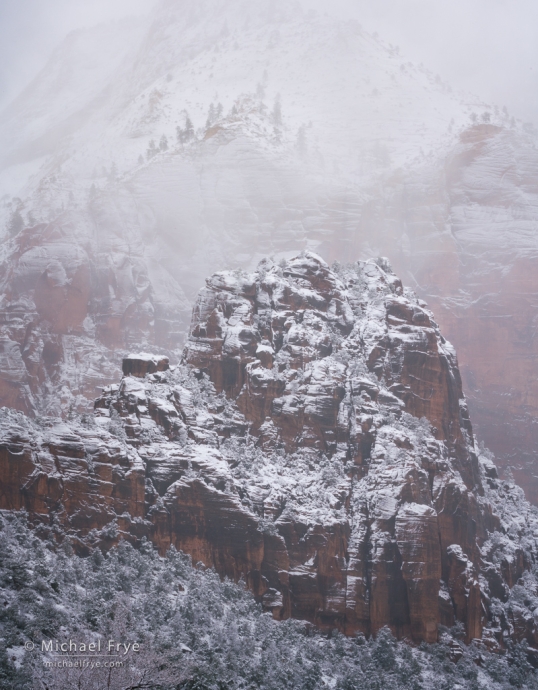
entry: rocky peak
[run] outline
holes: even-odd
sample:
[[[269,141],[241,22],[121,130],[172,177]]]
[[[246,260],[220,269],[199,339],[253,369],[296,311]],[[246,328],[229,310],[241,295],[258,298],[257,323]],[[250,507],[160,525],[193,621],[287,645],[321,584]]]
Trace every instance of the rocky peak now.
[[[436,438],[445,442],[468,489],[478,484],[477,462],[473,450],[473,435],[454,350],[442,336],[425,303],[403,288],[400,280],[394,275],[387,260],[360,262],[349,268],[332,271],[318,255],[308,252],[279,266],[264,260],[254,274],[223,272],[209,278],[196,303],[185,355],[186,362],[206,372],[217,389],[237,399],[237,404],[251,424],[251,430],[265,449],[283,444],[288,452],[301,448],[314,448],[332,456],[338,452],[354,462],[359,473],[364,472],[376,436],[372,413],[377,402],[396,413],[403,411],[431,422]]]
[[[487,452],[478,459],[453,348],[444,340],[427,306],[404,288],[384,259],[331,268],[312,252],[280,264],[264,260],[255,273],[221,272],[209,278],[195,305],[183,363],[170,368],[163,357],[143,354],[126,357],[122,382],[106,388],[95,403],[95,416],[61,424],[33,423],[21,414],[5,411],[0,419],[0,508],[28,510],[35,523],[57,540],[68,539],[83,553],[99,546],[105,549],[122,537],[137,543],[146,535],[164,552],[171,544],[227,577],[244,580],[266,610],[279,620],[291,616],[312,622],[323,629],[374,634],[387,624],[400,638],[436,641],[440,625],[465,624],[467,640],[483,637],[490,646],[503,646],[508,634],[535,644],[538,634],[528,605],[518,604],[518,624],[507,622],[515,616],[510,594],[529,573],[535,545],[524,530],[538,528],[538,519],[513,486],[501,484]]]

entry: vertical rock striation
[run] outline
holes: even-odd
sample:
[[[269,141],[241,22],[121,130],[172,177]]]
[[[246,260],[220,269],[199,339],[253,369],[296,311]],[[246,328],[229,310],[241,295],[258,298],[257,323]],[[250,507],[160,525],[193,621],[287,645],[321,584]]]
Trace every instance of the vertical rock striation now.
[[[164,358],[134,354],[125,360],[122,383],[107,388],[95,404],[95,419],[38,430],[22,417],[6,413],[0,446],[1,508],[26,508],[37,521],[55,520],[82,550],[112,543],[122,536],[135,541],[146,535],[164,552],[171,544],[227,577],[244,579],[266,609],[277,618],[298,617],[325,629],[373,634],[387,625],[401,638],[436,641],[440,624],[464,623],[468,641],[492,626],[491,597],[504,596],[528,567],[529,557],[524,548],[503,559],[481,548],[501,525],[496,469],[488,459],[478,459],[454,350],[441,334],[427,306],[404,288],[384,259],[331,269],[316,254],[307,253],[279,265],[264,260],[254,274],[223,272],[209,278],[196,303],[182,365],[169,368]]]

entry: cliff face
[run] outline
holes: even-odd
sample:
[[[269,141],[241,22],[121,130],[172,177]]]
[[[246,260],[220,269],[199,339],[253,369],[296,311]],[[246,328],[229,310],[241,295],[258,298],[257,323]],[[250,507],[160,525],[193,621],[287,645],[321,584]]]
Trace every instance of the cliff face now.
[[[538,504],[536,460],[538,406],[536,316],[536,219],[538,212],[537,135],[496,107],[478,106],[352,23],[311,16],[284,2],[257,2],[196,0],[179,11],[173,2],[157,3],[152,16],[134,25],[99,27],[67,38],[32,84],[0,117],[0,401],[23,411],[67,415],[70,409],[83,410],[101,386],[114,380],[123,354],[133,348],[172,352],[183,340],[193,299],[204,278],[219,268],[253,268],[264,254],[286,255],[313,246],[329,261],[387,255],[400,276],[432,307],[446,337],[457,346],[465,389],[477,434],[524,486],[530,500]],[[35,226],[11,237],[17,217]],[[260,45],[267,47],[270,66],[258,64]]]
[[[373,236],[399,274],[432,308],[445,336],[456,345],[464,388],[477,437],[493,450],[501,468],[510,468],[531,502],[538,505],[538,485],[535,449],[538,442],[538,387],[535,373],[538,349],[535,331],[537,282],[535,229],[538,210],[538,158],[533,136],[511,130],[507,125],[477,124],[462,131],[457,141],[436,166],[425,165],[423,170],[388,184],[368,215],[363,215],[352,252],[361,257]],[[325,253],[325,257],[340,258],[336,243],[334,251]]]
[[[345,467],[349,484],[344,491],[345,517],[311,535],[301,535],[294,523],[282,527],[291,564],[292,613],[331,626],[339,626],[349,632],[359,629],[375,631],[387,623],[400,634],[419,639],[433,639],[437,635],[439,579],[450,580],[453,567],[450,544],[461,544],[472,562],[477,562],[477,543],[495,523],[477,509],[476,494],[480,494],[478,463],[472,447],[472,432],[453,350],[440,334],[431,314],[416,300],[405,295],[401,283],[382,262],[369,262],[338,277],[313,255],[305,255],[279,268],[263,263],[257,276],[214,275],[207,283],[195,307],[185,361],[208,373],[216,388],[235,398],[261,448],[267,451],[282,446],[287,453],[324,454]],[[401,425],[402,414],[429,420],[428,461],[417,460],[421,441]],[[480,596],[474,596],[475,604],[461,606],[471,637],[480,637]],[[326,544],[324,557],[319,557],[319,542]],[[466,598],[473,598],[474,581]]]
[[[115,378],[122,357],[116,352],[137,345],[158,343],[169,347],[174,345],[174,333],[180,327],[177,312],[186,307],[179,294],[165,304],[155,295],[149,276],[148,262],[139,246],[114,246],[114,238],[96,240],[67,222],[57,222],[26,229],[4,245],[0,265],[0,397],[2,404],[30,414],[66,415],[70,409],[84,410],[106,383]]]
[[[133,354],[125,362],[122,383],[107,388],[96,402],[94,418],[40,428],[15,413],[4,413],[0,451],[2,481],[1,508],[27,509],[36,521],[52,521],[60,537],[67,534],[82,552],[95,545],[109,546],[122,536],[135,541],[146,535],[163,551],[172,544],[232,579],[243,577],[265,608],[278,618],[298,617],[326,629],[374,633],[387,624],[400,637],[433,642],[440,626],[464,622],[468,639],[484,637],[493,645],[502,644],[504,625],[490,604],[491,596],[506,602],[511,588],[528,569],[529,551],[515,536],[491,542],[487,533],[507,530],[494,464],[477,456],[454,351],[441,334],[425,304],[404,288],[383,259],[332,271],[318,256],[308,253],[280,265],[264,260],[254,274],[223,272],[209,278],[196,303],[183,364],[169,370],[165,359]],[[526,618],[522,636],[534,644],[535,624]]]

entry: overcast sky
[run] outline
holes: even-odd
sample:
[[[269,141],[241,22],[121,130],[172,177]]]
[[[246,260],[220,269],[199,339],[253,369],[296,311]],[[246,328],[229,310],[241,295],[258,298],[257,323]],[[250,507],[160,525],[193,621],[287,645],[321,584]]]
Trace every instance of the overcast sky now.
[[[518,117],[538,123],[538,0],[329,0],[303,0],[303,5],[347,17],[354,17],[370,32],[377,32],[386,42],[399,45],[402,53],[414,62],[422,63],[457,88],[472,91],[485,100],[507,108]],[[16,95],[44,64],[53,49],[70,30],[135,13],[145,13],[155,4],[155,0],[0,0],[0,106],[4,105]]]

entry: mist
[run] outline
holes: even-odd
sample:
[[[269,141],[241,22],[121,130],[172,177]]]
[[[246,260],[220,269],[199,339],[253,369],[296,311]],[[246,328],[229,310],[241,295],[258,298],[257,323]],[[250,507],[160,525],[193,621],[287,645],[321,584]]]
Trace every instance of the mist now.
[[[13,690],[32,686],[29,672],[50,690],[103,688],[101,679],[53,654],[51,639],[40,667],[38,641],[64,634],[78,659],[86,638],[139,646],[132,669],[106,679],[107,687],[205,687],[278,689],[383,687],[538,688],[538,518],[538,423],[538,88],[538,6],[527,0],[292,0],[0,0],[0,593],[5,606],[0,624],[0,678]],[[365,654],[365,667],[353,670],[345,657],[345,633],[355,661]],[[310,623],[303,633],[282,621],[291,616]],[[412,651],[389,640],[388,631],[414,645]],[[25,533],[27,520],[46,544]],[[434,660],[419,674],[427,649]],[[256,596],[247,607],[245,586]],[[298,639],[313,644],[310,657]]]
[[[54,49],[70,31],[108,22],[128,16],[139,15],[149,12],[155,4],[155,0],[95,0],[88,2],[81,0],[26,0],[22,3],[15,0],[3,0],[0,6],[0,108],[10,102],[36,75],[43,67]]]
[[[473,93],[485,101],[502,107],[507,106],[511,113],[525,121],[538,122],[538,5],[531,0],[520,0],[514,3],[507,0],[454,0],[449,3],[438,0],[379,0],[374,3],[369,0],[339,0],[329,3],[324,0],[303,0],[303,7],[357,21],[370,33],[376,32],[383,41],[398,46],[403,56],[437,73],[455,88]],[[72,30],[114,20],[129,15],[145,15],[155,6],[157,0],[99,0],[89,3],[79,0],[4,0],[0,6],[0,109],[14,98],[43,66],[56,45]]]
[[[23,302],[28,313],[38,313],[31,341],[55,351],[57,337],[68,338],[50,377],[59,384],[77,379],[76,387],[46,396],[31,364],[21,360],[29,338],[13,325],[7,331],[10,356],[19,357],[21,384],[8,389],[10,405],[32,410],[31,390],[56,414],[92,405],[96,386],[114,381],[116,351],[134,348],[180,349],[187,335],[193,302],[208,275],[226,269],[250,271],[266,256],[282,262],[306,250],[319,254],[327,263],[386,257],[404,283],[430,305],[449,340],[456,346],[476,427],[489,446],[509,463],[516,447],[529,467],[526,478],[537,476],[531,465],[538,434],[528,415],[538,418],[538,383],[532,367],[538,355],[528,324],[534,323],[538,153],[536,147],[538,8],[531,2],[414,0],[366,2],[303,0],[304,13],[287,0],[160,0],[79,2],[31,0],[23,7],[10,0],[0,7],[0,79],[4,109],[0,117],[0,220],[6,247],[5,276],[17,275],[17,290],[7,281],[4,288],[15,314]],[[27,230],[33,249],[18,248]],[[119,21],[133,13],[139,16],[135,22]],[[100,24],[89,32],[67,33]],[[515,318],[522,328],[506,327]],[[538,504],[538,480],[532,487]]]
[[[361,23],[367,31],[377,32],[383,41],[399,46],[403,55],[437,73],[455,88],[471,92],[488,102],[501,107],[505,106],[518,117],[524,120],[538,121],[538,4],[527,0],[512,2],[505,0],[454,0],[447,2],[436,0],[380,0],[376,2],[340,0],[329,3],[313,0],[309,3],[319,11],[325,11],[330,5],[331,11],[343,17],[352,17]]]
[[[537,584],[522,595],[523,564],[536,563],[535,517],[524,533],[519,522],[533,513],[513,489],[514,478],[538,507],[538,299],[538,91],[537,87],[538,11],[535,1],[385,0],[163,0],[5,0],[0,6],[0,452],[1,508],[41,511],[53,542],[71,534],[84,553],[124,536],[155,538],[159,550],[171,544],[232,578],[246,577],[277,618],[293,614],[331,629],[371,634],[389,623],[405,638],[436,642],[439,630],[467,630],[468,640],[482,636],[482,622],[490,626],[481,652],[496,642],[506,651],[508,629],[519,630],[538,658]],[[6,644],[0,646],[0,660],[21,660]],[[504,530],[485,545],[490,524]],[[23,415],[39,419],[32,433]],[[513,606],[506,592],[518,582]],[[514,518],[497,509],[505,500]]]

